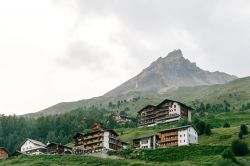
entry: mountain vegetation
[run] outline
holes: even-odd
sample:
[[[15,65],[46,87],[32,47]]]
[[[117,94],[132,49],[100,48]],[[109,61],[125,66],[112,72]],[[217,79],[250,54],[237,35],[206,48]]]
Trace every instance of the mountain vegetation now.
[[[187,94],[192,88],[186,89],[185,88],[178,91],[174,91],[181,87],[195,87],[197,93],[200,90],[206,90],[206,86],[201,89],[196,89],[197,86],[206,85],[223,84],[231,81],[237,79],[237,77],[225,73],[219,72],[211,72],[203,70],[196,66],[196,64],[191,62],[183,57],[181,50],[175,50],[169,53],[166,57],[158,59],[145,69],[141,73],[114,89],[102,96],[86,100],[81,100],[74,102],[66,102],[60,103],[39,112],[25,115],[27,117],[37,117],[47,115],[51,115],[65,113],[76,109],[80,107],[86,107],[104,105],[108,105],[111,101],[113,105],[119,107],[119,102],[126,101],[132,104],[131,101],[139,97],[150,99],[157,102],[165,97],[177,98]],[[140,109],[135,106],[133,106],[133,110]],[[186,102],[193,101],[195,100],[184,100]],[[145,100],[144,104],[150,101],[143,99]],[[201,96],[200,94],[196,99]],[[184,90],[184,92],[180,91]]]
[[[56,142],[64,144],[72,142],[72,137],[76,132],[80,132],[91,127],[96,122],[101,122],[104,126],[104,127],[117,129],[118,134],[122,134],[121,137],[125,141],[132,141],[126,138],[129,137],[134,137],[143,135],[144,131],[138,134],[141,130],[135,129],[139,132],[134,132],[137,122],[135,113],[147,104],[158,104],[165,98],[172,98],[182,100],[189,104],[195,109],[193,112],[193,119],[198,119],[208,124],[211,129],[216,128],[222,128],[226,122],[230,124],[230,128],[242,125],[243,124],[250,125],[250,114],[249,109],[242,109],[242,105],[248,105],[250,98],[250,77],[236,80],[232,82],[221,85],[217,85],[186,88],[182,88],[172,91],[167,94],[156,95],[152,93],[147,97],[140,95],[129,100],[125,98],[120,99],[117,101],[111,100],[107,100],[103,103],[90,106],[86,106],[80,107],[65,114],[62,114],[51,116],[33,118],[0,115],[0,145],[8,148],[11,153],[27,138],[32,138],[46,143],[50,141]],[[131,121],[126,124],[119,124],[110,117],[113,113],[124,114],[131,117]],[[150,133],[150,129],[146,129],[144,133]],[[158,129],[152,129],[154,132]],[[214,135],[213,130],[212,130],[212,136]],[[240,132],[237,132],[237,137]],[[130,131],[134,131],[131,134]]]
[[[249,153],[244,153],[245,157],[238,157],[238,154],[233,149],[232,141],[240,139],[235,146],[246,146],[250,145],[250,135],[248,131],[250,123],[250,77],[236,79],[236,77],[217,72],[211,73],[201,69],[183,57],[180,50],[176,50],[164,58],[159,59],[137,76],[110,92],[103,96],[90,99],[71,102],[60,103],[56,105],[39,112],[20,116],[12,116],[0,115],[0,145],[6,148],[12,153],[19,148],[26,138],[30,138],[44,142],[55,142],[72,146],[73,142],[72,137],[78,132],[86,132],[94,123],[98,122],[102,124],[104,128],[114,129],[119,135],[120,139],[131,144],[133,139],[140,137],[158,133],[160,130],[190,124],[186,120],[144,128],[136,128],[137,122],[137,111],[149,104],[156,105],[166,98],[183,102],[193,108],[192,114],[193,120],[191,123],[199,130],[199,145],[191,147],[191,151],[185,146],[182,150],[186,153],[182,160],[177,159],[180,149],[178,148],[173,148],[173,156],[166,155],[169,149],[164,150],[162,149],[150,151],[135,151],[130,149],[123,154],[117,154],[126,158],[125,162],[121,160],[97,159],[87,156],[82,158],[78,156],[33,156],[31,157],[23,156],[17,159],[1,162],[0,165],[38,165],[42,163],[46,160],[46,164],[62,165],[62,163],[70,165],[157,165],[211,165],[215,164],[222,165],[236,165],[236,161],[242,165],[250,161]],[[126,123],[118,123],[113,117],[114,114],[127,116],[131,120]],[[190,73],[190,79],[186,79],[187,71]],[[186,83],[188,81],[197,86],[192,86]],[[164,75],[165,71],[173,74]],[[189,87],[179,87],[184,84]],[[171,82],[166,80],[174,80],[176,83]],[[183,78],[183,81],[177,80]],[[157,82],[150,82],[152,80]],[[118,95],[111,95],[114,93]]]

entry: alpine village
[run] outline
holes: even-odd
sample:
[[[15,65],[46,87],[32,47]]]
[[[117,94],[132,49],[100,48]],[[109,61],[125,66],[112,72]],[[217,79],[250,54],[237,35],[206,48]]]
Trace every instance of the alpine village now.
[[[222,165],[226,164],[239,165],[250,165],[250,159],[248,147],[250,142],[250,136],[247,131],[250,124],[250,78],[239,78],[223,73],[210,73],[199,68],[193,63],[183,57],[181,50],[174,50],[164,58],[160,58],[154,62],[150,66],[137,76],[101,97],[81,101],[58,104],[40,112],[21,116],[0,116],[0,134],[4,133],[0,140],[1,145],[0,152],[0,165],[11,165],[17,163],[17,165],[27,165],[26,160],[35,161],[29,165],[41,165],[51,160],[62,165]],[[166,93],[157,93],[149,91],[141,92],[139,87],[154,89],[168,75],[173,88]],[[225,80],[201,85],[195,82],[200,75],[214,81],[217,74]],[[184,82],[177,82],[176,73],[182,71],[182,76],[188,80]],[[151,78],[153,74],[164,72],[168,73]],[[132,84],[136,86],[138,91],[130,91]],[[164,86],[157,89],[159,92]],[[175,88],[177,86],[182,88]]]

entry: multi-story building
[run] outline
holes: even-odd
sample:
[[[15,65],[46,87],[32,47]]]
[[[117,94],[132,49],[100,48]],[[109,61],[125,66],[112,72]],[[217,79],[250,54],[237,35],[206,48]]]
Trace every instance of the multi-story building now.
[[[113,150],[117,150],[122,149],[123,145],[121,140],[118,139],[118,135],[115,131],[108,129],[103,129],[99,124],[95,124],[95,125],[91,130],[91,132],[85,134],[83,133],[78,133],[73,137],[75,141],[75,146],[73,149],[73,151],[77,154],[91,153],[103,151]]]
[[[165,123],[174,121],[178,121],[181,119],[186,119],[189,121],[191,121],[191,112],[192,108],[182,103],[177,101],[165,99],[163,102],[156,106],[152,105],[148,105],[139,111],[138,112],[138,121],[139,119],[138,127],[147,126],[152,126],[161,123]]]
[[[195,128],[190,125],[186,125],[188,126],[183,126],[181,127],[164,130],[160,131],[160,138],[159,147],[164,147],[179,146],[195,144],[198,144],[198,134]]]
[[[152,136],[140,137],[142,138],[133,139],[133,147],[139,149],[139,148],[142,149],[154,149],[158,147],[159,137],[159,135],[150,135]]]

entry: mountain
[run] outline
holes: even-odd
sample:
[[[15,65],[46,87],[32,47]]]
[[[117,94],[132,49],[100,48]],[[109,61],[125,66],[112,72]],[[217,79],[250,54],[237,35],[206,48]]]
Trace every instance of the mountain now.
[[[171,89],[176,89],[179,87],[187,86],[190,87],[201,85],[205,85],[222,84],[236,79],[238,77],[224,73],[216,71],[217,72],[211,72],[203,70],[196,66],[196,64],[191,62],[183,57],[181,50],[178,49],[171,52],[164,58],[159,58],[135,77],[127,81],[121,85],[107,93],[103,96],[115,96],[128,93],[129,92],[136,91],[143,92],[147,91],[160,92],[160,93],[165,92]]]
[[[137,110],[149,103],[155,104],[159,103],[162,99],[167,98],[188,102],[199,99],[204,99],[204,96],[211,95],[215,100],[218,96],[220,88],[228,90],[222,93],[226,95],[230,91],[235,91],[235,86],[228,86],[232,84],[230,81],[237,79],[237,77],[221,72],[211,72],[203,70],[196,66],[196,64],[191,62],[183,57],[181,50],[176,50],[171,52],[164,58],[159,58],[139,74],[121,85],[102,96],[90,99],[71,102],[66,102],[60,103],[35,113],[27,114],[22,116],[29,117],[36,117],[66,113],[81,107],[88,107],[95,106],[110,109],[108,106],[111,101],[114,105],[119,101],[127,100],[127,104],[110,111],[120,111],[126,107],[130,109],[129,115],[134,116]],[[250,88],[243,82],[247,81],[239,81],[239,85],[248,92]],[[140,101],[135,104],[133,101],[140,96]],[[222,83],[230,82],[227,85]],[[213,86],[208,86],[208,85],[218,84]],[[234,93],[242,93],[237,91]],[[214,92],[213,89],[217,89]]]

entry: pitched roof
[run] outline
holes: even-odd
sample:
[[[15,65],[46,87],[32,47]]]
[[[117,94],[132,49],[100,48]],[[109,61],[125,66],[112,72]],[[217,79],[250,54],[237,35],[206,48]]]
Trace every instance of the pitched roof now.
[[[182,126],[168,129],[162,130],[161,129],[160,134],[162,132],[174,130],[179,129],[183,129],[187,128],[192,127],[197,131],[195,127],[191,125],[185,125],[187,126]]]
[[[148,105],[144,107],[136,113],[139,113],[144,110],[148,108],[159,108],[160,107],[167,102],[176,102],[183,106],[188,108],[188,109],[192,110],[194,109],[186,105],[185,104],[178,101],[167,99],[165,99],[165,100],[161,102],[161,103],[156,106],[152,105]]]
[[[152,135],[144,136],[133,139],[134,140],[138,140],[151,137],[154,136],[159,136],[159,134],[154,134]]]
[[[80,135],[84,135],[84,133],[78,133],[80,132],[77,133],[72,137],[75,138]]]
[[[27,140],[25,142],[28,140],[35,144],[36,145],[42,146],[45,147],[46,145],[39,141],[34,140],[29,138],[27,138]]]
[[[58,145],[62,147],[68,148],[69,149],[73,149],[69,147],[64,145],[52,142],[47,145],[45,146],[48,147],[55,145]]]
[[[155,108],[157,106],[152,105],[148,105],[142,108],[142,109],[138,111],[138,113],[144,110],[144,109],[151,108]]]
[[[158,108],[162,106],[164,104],[168,102],[176,102],[185,107],[189,108],[189,109],[193,110],[194,109],[178,101],[167,99],[165,99],[165,100],[161,102],[161,103],[156,106],[156,108]]]
[[[0,149],[5,151],[5,152],[9,154],[8,150],[6,148],[2,147],[0,147]]]
[[[106,129],[104,130],[97,130],[92,132],[86,133],[79,133],[79,132],[74,135],[73,138],[77,138],[77,136],[82,135],[82,136],[86,136],[100,132],[104,132],[107,131],[111,132],[117,136],[119,135],[113,130],[111,129]]]

